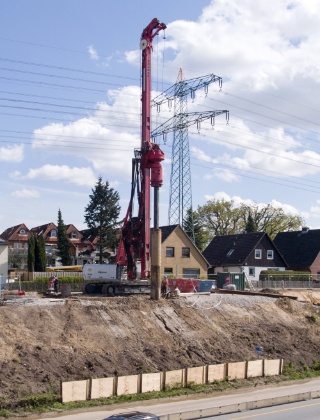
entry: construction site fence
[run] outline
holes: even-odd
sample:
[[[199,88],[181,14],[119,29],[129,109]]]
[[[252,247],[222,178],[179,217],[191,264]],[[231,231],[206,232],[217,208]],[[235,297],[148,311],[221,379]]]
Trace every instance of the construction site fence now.
[[[271,288],[272,289],[316,289],[320,288],[320,283],[319,281],[307,280],[298,281],[290,280],[281,280],[265,279],[267,280],[259,281],[255,281],[257,282],[252,281],[254,288],[259,289]]]
[[[283,359],[261,359],[256,360],[226,363],[194,367],[190,367],[171,371],[151,373],[144,373],[126,376],[120,376],[101,378],[93,378],[76,381],[61,382],[61,397],[62,403],[77,401],[81,401],[125,395],[135,395],[150,392],[158,392],[187,387],[193,385],[200,385],[224,381],[240,380],[252,378],[280,375],[283,371]]]

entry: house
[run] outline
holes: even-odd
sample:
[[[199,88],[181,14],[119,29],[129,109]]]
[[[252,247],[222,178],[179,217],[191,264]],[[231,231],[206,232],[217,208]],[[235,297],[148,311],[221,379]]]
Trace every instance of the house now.
[[[161,262],[161,275],[189,278],[206,278],[209,265],[207,261],[199,250],[183,230],[180,225],[173,225],[169,226],[161,226],[162,235],[161,254],[162,255]]]
[[[23,222],[22,224],[17,225],[9,228],[5,230],[5,231],[1,233],[0,238],[8,243],[8,247],[11,248],[23,250],[27,250],[27,245],[28,239],[30,235],[30,231]]]
[[[274,243],[284,259],[286,260],[289,270],[302,271],[310,273],[316,277],[320,277],[320,229],[310,229],[304,226],[301,231],[297,231],[281,232],[277,234],[274,240]]]
[[[6,280],[8,277],[8,243],[4,240],[0,238],[0,279],[2,282]]]
[[[84,234],[76,228],[73,224],[66,225],[67,236],[70,243],[70,253],[73,260],[72,265],[79,265],[83,264],[88,261],[88,257],[92,258],[92,254],[94,251],[94,245],[89,239],[85,239]]]
[[[6,229],[0,236],[0,240],[6,242],[9,250],[9,254],[10,268],[17,267],[15,268],[26,269],[27,267],[27,260],[28,240],[31,234],[41,235],[44,237],[47,262],[47,266],[55,266],[59,264],[59,257],[57,253],[58,233],[58,227],[52,222],[28,229],[24,223]],[[84,239],[84,235],[73,225],[71,224],[66,226],[67,235],[70,243],[70,253],[73,259],[72,264],[76,265],[80,265],[86,262],[89,256],[95,255],[94,251],[95,247],[93,243],[91,243],[90,239]]]
[[[248,279],[257,281],[262,270],[272,269],[273,270],[285,270],[287,266],[286,262],[272,241],[267,233],[263,232],[250,233],[220,236],[215,236],[203,253],[210,265],[209,274],[214,274],[220,272],[234,272],[239,273],[244,272]]]
[[[10,268],[26,268],[27,266],[28,239],[30,235],[30,231],[23,222],[21,224],[11,227],[2,232],[0,236],[0,240],[1,240],[7,243],[7,248],[8,258],[7,262]]]

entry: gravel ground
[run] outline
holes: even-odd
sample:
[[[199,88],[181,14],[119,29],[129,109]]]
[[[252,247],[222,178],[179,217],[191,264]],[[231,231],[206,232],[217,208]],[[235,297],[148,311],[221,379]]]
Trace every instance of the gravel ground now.
[[[216,308],[219,309],[223,309],[226,305],[230,305],[243,308],[250,307],[256,304],[267,303],[274,303],[276,299],[271,297],[263,296],[259,295],[259,296],[231,294],[225,294],[213,293],[209,295],[204,294],[202,295],[185,295],[175,300],[175,303],[181,307],[190,307],[203,310]],[[64,305],[66,300],[67,299],[54,298],[56,297],[51,298],[22,296],[20,297],[13,296],[11,297],[6,297],[3,303],[4,305],[17,306],[51,306]],[[104,304],[99,299],[99,297],[92,298],[87,300],[82,295],[75,301],[81,302],[83,306]]]
[[[179,299],[179,305],[187,307],[193,307],[194,309],[198,309],[205,310],[203,309],[223,308],[224,305],[231,305],[239,307],[249,307],[256,304],[265,303],[272,303],[276,300],[270,297],[264,296],[240,295],[213,293],[209,295],[203,295],[185,296]]]

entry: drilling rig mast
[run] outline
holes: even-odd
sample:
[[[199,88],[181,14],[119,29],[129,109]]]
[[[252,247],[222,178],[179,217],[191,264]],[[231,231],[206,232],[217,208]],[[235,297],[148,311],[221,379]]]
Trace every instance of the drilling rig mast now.
[[[150,136],[151,132],[151,65],[152,43],[155,36],[162,30],[166,29],[166,25],[160,22],[155,17],[143,31],[141,36],[140,45],[142,52],[142,93],[141,148],[135,150],[135,156],[132,161],[132,178],[131,195],[128,208],[121,231],[121,237],[116,260],[116,264],[127,266],[128,279],[135,279],[137,275],[136,268],[136,262],[141,261],[141,279],[150,279],[150,273],[151,269],[150,260],[150,199],[151,187],[154,187],[154,196],[159,198],[159,189],[162,185],[162,168],[161,163],[165,157],[158,144],[151,142]],[[137,192],[138,208],[138,216],[133,217],[133,203],[135,196]],[[158,228],[158,212],[157,208],[158,204],[155,198],[155,228]]]

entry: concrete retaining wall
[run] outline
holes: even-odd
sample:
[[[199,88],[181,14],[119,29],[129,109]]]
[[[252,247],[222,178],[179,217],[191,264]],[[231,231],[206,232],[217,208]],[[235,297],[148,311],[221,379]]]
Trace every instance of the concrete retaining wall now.
[[[182,370],[177,370],[165,372],[164,387],[164,389],[167,389],[180,387],[184,387],[185,383],[186,373],[185,369],[180,369]]]
[[[62,382],[61,387],[62,403],[64,403],[74,401],[84,401],[88,399],[89,395],[89,386],[90,380],[82,380],[80,381],[79,381]]]
[[[210,365],[208,365],[207,379],[208,383],[211,383],[217,381],[222,381],[226,380],[227,374],[227,365],[225,362],[224,364]]]
[[[139,375],[129,375],[131,376],[126,376],[118,377],[117,383],[116,394],[118,396],[122,395],[135,394],[139,393],[139,383],[140,379]]]
[[[115,393],[114,380],[116,379],[113,377],[109,377],[111,378],[106,378],[92,379],[91,384],[91,399],[103,398],[107,398],[114,395]]]
[[[233,363],[228,363],[227,371],[227,375],[229,380],[241,379],[245,379],[246,378],[246,374],[247,362],[237,362]]]
[[[161,391],[162,389],[162,373],[151,373],[147,374],[143,374],[141,380],[141,393],[156,391]]]
[[[260,360],[229,363],[196,367],[192,367],[184,369],[165,372],[151,373],[135,375],[68,382],[61,382],[61,390],[62,402],[81,401],[89,399],[106,398],[117,394],[117,396],[150,392],[157,392],[176,387],[183,387],[188,383],[203,384],[217,381],[243,379],[251,377],[268,376],[278,375],[282,373],[283,363],[282,359],[274,360]],[[178,418],[184,420],[183,416]],[[170,417],[170,420],[176,419]]]
[[[187,383],[202,384],[206,383],[206,366],[200,366],[202,367],[197,367],[187,368]]]
[[[268,359],[264,360],[264,376],[273,376],[281,374],[282,370],[282,366],[281,359],[271,360],[266,360]]]
[[[247,378],[254,377],[260,377],[264,376],[264,365],[263,360],[257,360],[255,361],[248,361],[247,364]]]

